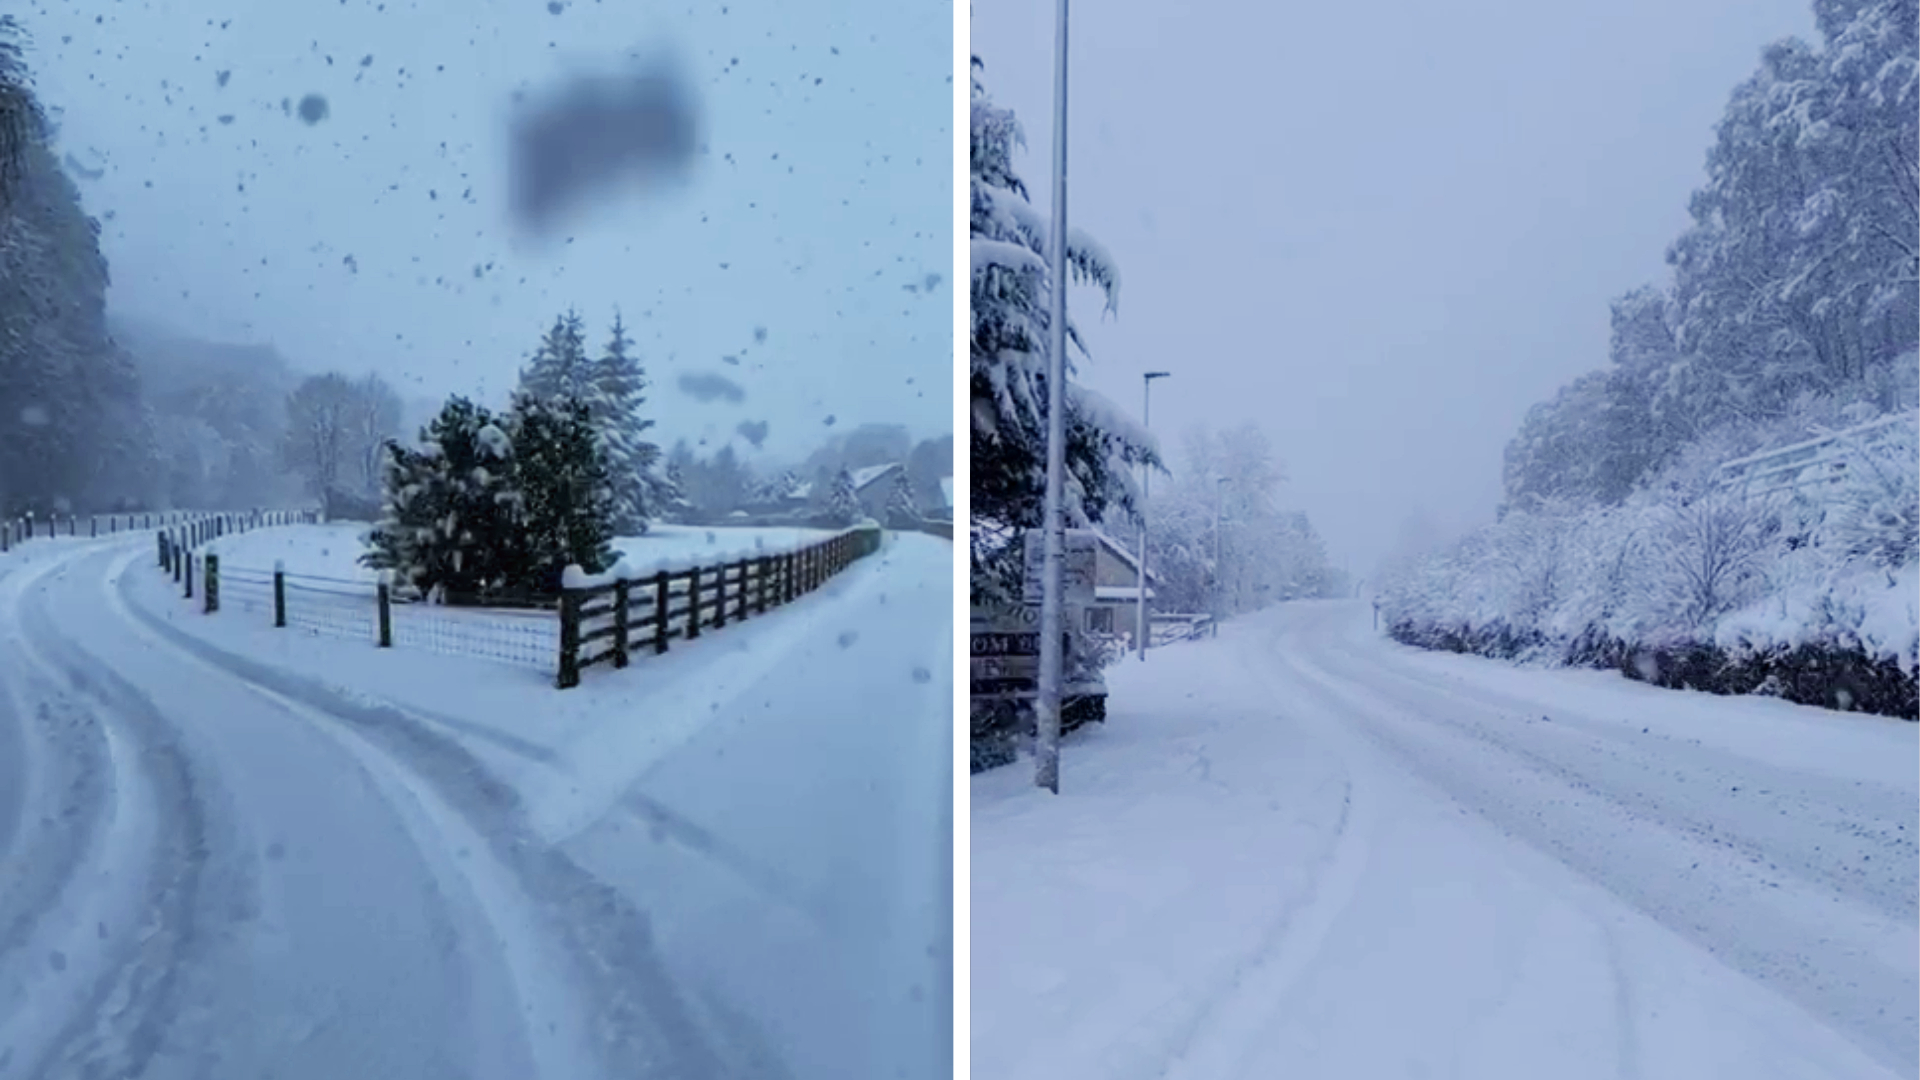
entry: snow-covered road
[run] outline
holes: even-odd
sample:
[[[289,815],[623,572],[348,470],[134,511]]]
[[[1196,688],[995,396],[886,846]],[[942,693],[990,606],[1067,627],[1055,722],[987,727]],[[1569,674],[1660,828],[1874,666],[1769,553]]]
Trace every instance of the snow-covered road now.
[[[792,1035],[830,1002],[824,1035],[909,1075],[931,1075],[939,1027],[923,1018],[941,1003],[930,976],[947,962],[944,888],[949,708],[927,716],[928,693],[950,694],[950,664],[931,667],[947,682],[867,669],[845,644],[810,653],[779,637],[780,618],[764,620],[777,648],[696,718],[617,714],[565,729],[569,742],[541,729],[538,702],[560,702],[546,681],[495,685],[496,709],[433,688],[526,678],[476,662],[343,646],[195,613],[161,584],[147,539],[41,544],[0,560],[0,1077],[374,1077],[823,1076],[823,1052]],[[870,559],[780,617],[846,624],[929,660],[950,654],[950,618],[911,603],[933,577],[943,598],[951,570]],[[776,889],[740,886],[741,866],[784,884],[814,866],[833,878],[808,893],[829,925],[787,935],[788,955],[750,954],[784,916]],[[757,636],[743,627],[727,646],[620,674],[629,687],[712,674]],[[642,756],[610,745],[588,776],[596,741],[644,721],[674,732]],[[875,626],[863,595],[894,589],[900,614]],[[583,721],[632,696],[568,698]],[[382,673],[410,678],[415,695],[381,693]],[[773,690],[804,675],[805,688],[833,693],[787,699]],[[920,715],[869,715],[862,704],[918,706]],[[824,748],[801,738],[808,724],[829,726]],[[725,912],[731,923],[702,922],[688,912]],[[459,702],[442,718],[416,703]],[[789,841],[769,854],[758,841],[767,834]],[[854,982],[874,1007],[856,1011]]]
[[[1360,603],[1294,604],[1231,624],[1216,641],[1170,647],[1112,673],[1111,721],[1067,745],[1061,798],[1031,792],[1021,766],[973,780],[972,1055],[976,1074],[1015,1077],[1853,1077],[1912,1076],[1920,1059],[1920,935],[1916,934],[1920,759],[1914,724],[1778,704],[1653,690],[1602,672],[1525,671],[1479,659],[1418,653],[1378,639]]]

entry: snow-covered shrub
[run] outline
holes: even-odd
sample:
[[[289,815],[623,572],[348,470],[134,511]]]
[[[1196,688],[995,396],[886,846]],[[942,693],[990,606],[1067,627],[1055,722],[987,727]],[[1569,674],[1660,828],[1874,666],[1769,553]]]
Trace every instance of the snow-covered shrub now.
[[[606,465],[604,444],[597,436],[586,403],[564,398],[542,399],[518,393],[507,421],[507,432],[500,441],[512,445],[513,482],[519,508],[516,564],[505,585],[536,597],[556,595],[566,566],[577,565],[590,574],[610,566],[614,557],[610,544],[616,501]]]
[[[1763,582],[1763,564],[1779,531],[1779,518],[1762,502],[1711,491],[1668,509],[1661,536],[1666,570],[1673,583],[1669,594],[1676,601],[1680,629],[1695,632],[1756,596]]]
[[[836,526],[846,527],[855,524],[863,515],[850,470],[842,468],[834,479],[824,513],[827,520]]]

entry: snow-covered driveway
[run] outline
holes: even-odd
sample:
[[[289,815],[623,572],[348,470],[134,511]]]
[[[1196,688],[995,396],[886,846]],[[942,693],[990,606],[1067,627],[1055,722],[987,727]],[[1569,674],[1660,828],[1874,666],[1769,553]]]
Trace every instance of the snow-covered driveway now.
[[[1112,670],[1111,721],[1065,746],[1061,797],[1030,791],[1027,763],[973,779],[972,1049],[975,1074],[1011,1077],[1869,1077],[1914,1075],[1920,982],[1915,833],[1920,830],[1920,740],[1908,722],[1638,687],[1606,673],[1527,671],[1472,658],[1416,653],[1377,639],[1363,604],[1294,604],[1231,624],[1217,641],[1174,646]]]
[[[950,694],[950,664],[882,671],[830,635],[817,653],[780,638],[781,617],[714,637],[712,648],[619,673],[625,686],[672,685],[655,712],[614,713],[646,696],[560,696],[545,678],[505,667],[289,635],[191,609],[160,581],[148,538],[25,546],[0,564],[0,1078],[29,1077],[692,1077],[848,1075],[817,1042],[920,1076],[938,1053],[933,976],[946,962],[944,877],[950,710],[930,716],[921,697]],[[950,655],[950,616],[914,605],[932,575],[944,599],[951,574],[926,558],[864,563],[781,615],[790,624],[824,619],[890,642],[889,657]],[[698,723],[665,711],[692,704],[691,680],[745,667],[724,695],[700,701]],[[728,656],[765,637],[779,652],[744,666]],[[900,614],[873,626],[869,601],[891,589]],[[798,895],[818,917],[796,931],[782,923]],[[617,732],[642,726],[668,732],[640,748]],[[803,671],[808,698],[774,692]],[[812,743],[799,737],[810,723],[830,730]]]

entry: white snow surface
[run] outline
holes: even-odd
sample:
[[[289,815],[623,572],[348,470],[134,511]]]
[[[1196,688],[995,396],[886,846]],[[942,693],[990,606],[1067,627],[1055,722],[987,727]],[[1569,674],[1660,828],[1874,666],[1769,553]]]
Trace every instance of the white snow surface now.
[[[1532,669],[1399,647],[1373,632],[1364,602],[1289,603],[1225,626],[1216,640],[1173,645],[1109,669],[1109,720],[1065,740],[1060,796],[1035,790],[1028,759],[971,779],[971,1050],[974,1075],[1002,1078],[1505,1078],[1898,1077],[1919,1067],[1920,935],[1916,935],[1916,832],[1920,832],[1920,726],[1885,718],[1651,688],[1603,672]]]
[[[642,578],[664,570],[672,572],[796,549],[831,536],[830,531],[787,527],[714,527],[663,525],[653,527],[646,536],[617,538],[610,544],[620,556],[617,566],[600,575],[570,574],[569,584],[596,584],[610,582],[618,576]],[[368,526],[354,523],[278,527],[225,537],[211,543],[205,550],[217,553],[227,569],[269,573],[276,562],[284,563],[286,572],[374,586],[378,573],[358,564]]]
[[[942,1076],[949,1067],[952,543],[908,533],[795,603],[615,671],[593,667],[576,690],[553,690],[549,673],[275,629],[233,611],[207,616],[155,567],[150,537],[41,542],[0,557],[0,1062],[0,1075],[228,1076],[709,1077]],[[260,564],[333,550],[339,528],[263,546]]]
[[[1891,572],[1866,566],[1848,573],[1798,582],[1720,619],[1714,629],[1715,643],[1724,648],[1746,647],[1757,651],[1815,643],[1853,642],[1870,656],[1895,660],[1910,671],[1920,664],[1920,564],[1909,564]]]

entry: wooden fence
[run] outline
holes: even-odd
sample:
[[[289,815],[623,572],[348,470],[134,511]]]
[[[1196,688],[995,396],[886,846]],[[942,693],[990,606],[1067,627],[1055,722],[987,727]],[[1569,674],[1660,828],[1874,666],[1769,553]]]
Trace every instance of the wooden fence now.
[[[29,539],[63,537],[97,537],[157,528],[175,530],[218,520],[224,524],[205,527],[236,529],[241,527],[315,520],[311,511],[265,510],[230,512],[170,511],[81,516],[75,515],[44,517],[25,515],[0,522],[0,552],[6,552]]]
[[[601,663],[624,669],[633,651],[666,652],[672,639],[692,640],[791,601],[817,588],[855,561],[880,549],[882,529],[865,526],[852,528],[796,550],[703,567],[563,591],[560,604],[560,652],[557,685],[563,689],[579,685],[581,669]]]
[[[1850,463],[1862,449],[1874,446],[1895,435],[1901,426],[1911,429],[1916,423],[1915,413],[1904,413],[1886,417],[1842,431],[1724,462],[1715,470],[1714,481],[1720,489],[1752,499],[1844,480]]]
[[[202,559],[194,553],[211,540],[270,526],[319,522],[319,511],[272,511],[229,512],[191,515],[156,532],[158,563],[163,572],[170,572],[188,600],[195,597],[195,568],[201,569],[206,580],[202,592],[205,612],[218,611],[219,583],[217,555],[209,554]]]
[[[183,521],[156,534],[159,565],[178,585],[183,596],[208,615],[219,612],[227,585],[238,587],[242,609],[270,609],[274,628],[298,627],[308,632],[371,641],[381,648],[420,647],[447,655],[492,659],[556,670],[559,688],[578,686],[581,668],[604,662],[623,669],[633,651],[666,652],[672,639],[692,640],[791,601],[815,589],[856,560],[879,550],[882,531],[860,526],[790,551],[561,592],[557,619],[547,611],[488,612],[469,608],[429,617],[420,605],[399,602],[385,581],[373,586],[290,573],[277,563],[271,572],[223,566],[217,553],[195,554],[205,542],[267,524],[318,523],[317,510],[260,517],[221,515]]]

